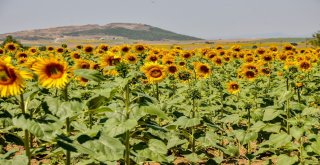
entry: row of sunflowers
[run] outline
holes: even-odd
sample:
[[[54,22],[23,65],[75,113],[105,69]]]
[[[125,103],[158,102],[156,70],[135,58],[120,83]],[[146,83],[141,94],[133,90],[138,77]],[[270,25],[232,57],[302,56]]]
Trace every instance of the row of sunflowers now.
[[[318,164],[320,153],[319,91],[320,87],[319,68],[320,48],[297,48],[289,44],[282,47],[272,46],[253,49],[244,49],[237,45],[226,48],[220,45],[209,48],[186,50],[174,45],[171,49],[162,49],[143,44],[110,46],[103,44],[97,46],[81,45],[69,49],[66,44],[59,47],[48,46],[44,48],[35,47],[25,48],[13,43],[7,43],[0,50],[0,120],[2,124],[0,135],[3,156],[0,157],[1,164],[32,164],[37,163],[60,164],[64,162],[68,164],[142,164],[146,163],[173,164],[185,163],[206,164],[219,164],[238,163],[258,164],[263,162],[267,164]],[[17,149],[11,149],[20,145],[24,146]]]

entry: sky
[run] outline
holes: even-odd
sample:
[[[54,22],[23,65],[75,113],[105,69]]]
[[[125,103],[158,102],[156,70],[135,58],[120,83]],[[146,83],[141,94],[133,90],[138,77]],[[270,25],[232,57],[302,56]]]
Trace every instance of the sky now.
[[[179,33],[207,39],[246,38],[275,37],[311,37],[313,33],[320,30],[320,0],[0,0],[0,34],[24,30],[73,25],[98,24],[103,25],[116,22],[127,23],[142,23]]]

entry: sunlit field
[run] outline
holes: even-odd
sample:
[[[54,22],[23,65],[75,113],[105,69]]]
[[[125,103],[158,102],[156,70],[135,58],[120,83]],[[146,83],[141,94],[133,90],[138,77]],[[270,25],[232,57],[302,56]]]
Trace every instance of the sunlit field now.
[[[161,43],[145,44],[111,45],[101,44],[38,46],[23,47],[15,43],[6,43],[0,50],[0,165],[47,164],[75,164],[79,165],[92,164],[209,164],[277,164],[281,165],[300,164],[320,164],[320,65],[320,48],[313,47],[302,41],[295,45],[284,42],[226,42],[170,44]]]

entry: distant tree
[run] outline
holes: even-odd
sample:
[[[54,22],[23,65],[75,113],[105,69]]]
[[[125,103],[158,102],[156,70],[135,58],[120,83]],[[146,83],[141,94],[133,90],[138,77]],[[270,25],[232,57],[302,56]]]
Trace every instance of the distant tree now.
[[[313,34],[313,39],[309,42],[313,45],[316,46],[320,46],[320,31],[317,32]]]
[[[7,43],[11,43],[12,42],[17,44],[21,47],[23,47],[23,45],[17,40],[10,35],[9,35],[7,36],[6,36],[5,40],[2,42],[0,46],[2,47]]]

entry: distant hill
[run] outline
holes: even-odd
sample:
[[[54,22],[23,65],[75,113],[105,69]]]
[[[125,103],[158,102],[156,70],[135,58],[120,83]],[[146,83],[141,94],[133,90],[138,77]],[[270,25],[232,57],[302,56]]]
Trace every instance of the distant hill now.
[[[148,25],[143,24],[125,23],[110,23],[112,24],[102,25],[102,26],[94,24],[93,25],[71,26],[56,27],[52,28],[42,29],[29,30],[16,32],[3,34],[0,34],[0,40],[5,38],[8,34],[18,39],[29,40],[33,41],[36,40],[57,40],[65,38],[83,38],[106,39],[111,39],[120,38],[134,40],[156,41],[173,40],[179,41],[196,40],[202,40],[202,39],[195,37],[179,34],[166,30]]]

